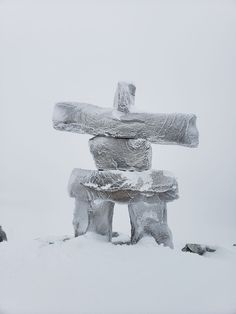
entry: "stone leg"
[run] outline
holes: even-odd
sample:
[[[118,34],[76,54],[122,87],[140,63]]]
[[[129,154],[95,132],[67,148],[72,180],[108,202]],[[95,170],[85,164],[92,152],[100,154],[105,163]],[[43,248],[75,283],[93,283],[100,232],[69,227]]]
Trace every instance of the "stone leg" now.
[[[171,248],[173,248],[172,235],[170,230],[167,224],[167,215],[166,202],[162,201],[158,201],[157,203],[151,204],[143,202],[131,203],[128,206],[130,218],[131,226],[131,242],[132,244],[136,243],[143,237],[147,235],[151,236],[155,239],[158,244],[162,244]]]
[[[76,198],[75,201],[75,206],[73,220],[74,231],[75,237],[79,237],[78,236],[83,234],[86,233],[88,226],[89,219],[88,218],[88,212],[91,207],[90,202],[86,201],[83,201]]]
[[[110,201],[100,201],[95,203],[95,202],[91,203],[92,208],[89,212],[89,220],[88,231],[92,231],[101,235],[106,235],[108,239],[108,241],[111,241],[112,237],[112,223],[114,207],[114,203]]]
[[[107,236],[108,241],[111,241],[112,235],[112,221],[113,215],[114,203],[109,201],[101,201],[97,202],[85,201],[81,201],[80,199],[76,198],[75,204],[75,208],[73,222],[74,227],[75,237],[84,234],[88,231],[94,232],[98,234]]]

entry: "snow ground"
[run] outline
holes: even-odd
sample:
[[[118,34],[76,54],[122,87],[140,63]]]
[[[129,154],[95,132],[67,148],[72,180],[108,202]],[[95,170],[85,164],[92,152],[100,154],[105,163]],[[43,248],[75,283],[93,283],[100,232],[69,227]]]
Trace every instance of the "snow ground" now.
[[[181,249],[185,243],[175,243],[175,250],[156,245],[152,238],[146,238],[136,245],[114,245],[106,242],[101,238],[91,234],[77,238],[72,238],[67,241],[62,241],[62,237],[49,237],[4,243],[0,244],[0,314],[38,314],[59,313],[63,314],[82,313],[205,313],[236,313],[235,283],[236,279],[235,267],[236,261],[236,247],[231,246],[218,248],[216,253],[208,253],[204,256],[182,252]],[[55,244],[48,244],[51,240]]]

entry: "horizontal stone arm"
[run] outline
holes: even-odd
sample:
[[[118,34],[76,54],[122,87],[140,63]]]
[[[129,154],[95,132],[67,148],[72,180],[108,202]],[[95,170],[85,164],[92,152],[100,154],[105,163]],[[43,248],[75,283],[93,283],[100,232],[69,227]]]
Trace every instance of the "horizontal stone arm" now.
[[[148,203],[154,203],[156,200],[171,201],[178,198],[178,187],[176,179],[162,171],[151,170],[137,173],[131,172],[125,172],[116,170],[104,171],[98,171],[78,169],[74,169],[70,177],[68,189],[70,196],[87,201],[93,201],[98,199],[105,200],[109,200],[114,202],[129,203],[140,201],[144,201]]]
[[[196,147],[198,144],[198,131],[196,125],[196,116],[192,114],[173,113],[173,114],[128,113],[124,114],[122,113],[118,116],[111,110],[88,104],[82,103],[57,103],[55,107],[53,115],[53,125],[55,129],[65,131],[80,133],[85,133],[93,135],[108,136],[118,138],[122,138],[135,139],[139,138],[146,139],[153,143],[164,144],[175,144],[190,147]]]

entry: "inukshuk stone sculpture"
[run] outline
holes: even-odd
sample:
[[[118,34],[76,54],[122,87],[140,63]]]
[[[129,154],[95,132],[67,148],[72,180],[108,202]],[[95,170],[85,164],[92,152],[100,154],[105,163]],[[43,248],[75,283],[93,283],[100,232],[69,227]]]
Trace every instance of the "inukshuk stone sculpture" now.
[[[150,143],[167,144],[176,144],[189,147],[196,147],[198,143],[198,131],[196,127],[196,116],[192,114],[162,114],[136,113],[130,112],[130,108],[134,103],[136,89],[134,85],[126,82],[119,82],[116,91],[113,109],[102,108],[84,103],[58,103],[55,107],[53,117],[53,125],[55,129],[65,131],[90,134],[95,136],[89,140],[90,149],[98,170],[92,170],[74,169],[69,180],[69,195],[75,198],[75,209],[73,223],[76,237],[90,231],[106,236],[109,242],[112,237],[112,221],[115,202],[128,204],[131,226],[131,243],[136,243],[145,235],[152,235],[158,244],[173,247],[171,232],[167,223],[167,214],[166,203],[178,199],[178,187],[176,179],[167,172],[159,170],[150,170],[151,166],[152,152]]]

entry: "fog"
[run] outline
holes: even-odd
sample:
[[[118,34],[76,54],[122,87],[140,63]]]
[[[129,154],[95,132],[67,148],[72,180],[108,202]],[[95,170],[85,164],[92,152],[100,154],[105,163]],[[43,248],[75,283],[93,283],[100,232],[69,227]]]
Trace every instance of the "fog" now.
[[[1,147],[0,180],[0,223],[7,232],[9,240],[52,234],[72,234],[72,217],[74,202],[67,193],[67,183],[73,167],[96,169],[88,147],[89,136],[55,131],[52,126],[52,112],[55,103],[61,101],[81,101],[111,108],[117,81],[130,80],[136,84],[136,107],[147,112],[171,112],[196,113],[200,138],[199,147],[194,149],[177,146],[153,144],[153,168],[170,170],[179,180],[180,199],[168,205],[168,217],[174,240],[213,242],[236,242],[236,195],[235,190],[236,168],[235,114],[236,94],[236,1],[230,1],[91,1],[50,1],[0,1],[0,101],[1,105],[0,132]],[[115,206],[114,225],[117,231],[129,230],[127,206]]]

